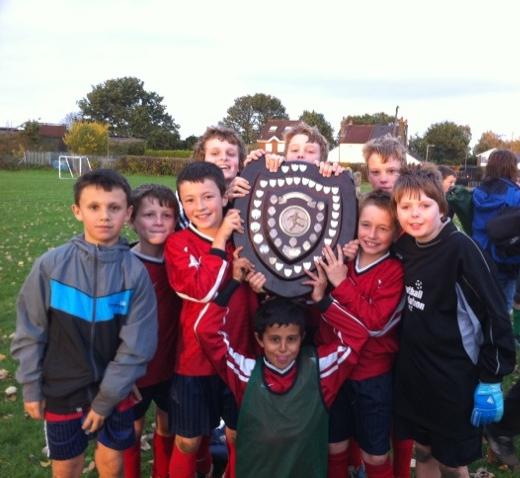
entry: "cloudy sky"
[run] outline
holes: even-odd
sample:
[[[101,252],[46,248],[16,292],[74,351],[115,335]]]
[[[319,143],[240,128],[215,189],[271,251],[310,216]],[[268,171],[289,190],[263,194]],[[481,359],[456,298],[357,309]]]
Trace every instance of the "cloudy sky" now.
[[[76,103],[96,85],[114,77],[135,76],[144,81],[145,88],[162,95],[168,111],[181,126],[181,136],[200,135],[206,126],[220,121],[237,96],[262,92],[280,98],[291,118],[297,118],[305,108],[322,112],[337,132],[342,116],[383,111],[393,115],[398,104],[399,115],[408,119],[410,134],[423,134],[430,124],[447,120],[471,126],[474,143],[483,131],[491,130],[508,138],[520,136],[520,76],[517,64],[520,53],[520,4],[515,0],[440,0],[432,1],[264,0],[260,2],[225,0],[163,0],[0,0],[0,126],[17,126],[29,119],[59,123],[67,113],[79,110]]]

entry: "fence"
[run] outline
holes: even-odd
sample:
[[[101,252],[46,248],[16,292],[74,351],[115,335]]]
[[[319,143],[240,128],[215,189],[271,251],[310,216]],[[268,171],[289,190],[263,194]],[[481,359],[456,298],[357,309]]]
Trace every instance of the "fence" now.
[[[23,158],[20,162],[21,164],[53,167],[58,170],[59,156],[62,155],[69,155],[72,153],[64,152],[50,152],[30,151],[26,151]],[[104,156],[88,155],[88,157],[91,163],[96,162],[102,167],[112,167],[117,160],[117,158]]]

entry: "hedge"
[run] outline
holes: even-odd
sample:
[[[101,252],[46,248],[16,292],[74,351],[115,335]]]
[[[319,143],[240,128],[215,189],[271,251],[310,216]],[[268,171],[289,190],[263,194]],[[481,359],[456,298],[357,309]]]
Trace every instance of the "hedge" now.
[[[189,163],[192,159],[182,158],[172,158],[145,156],[123,156],[116,160],[114,167],[114,169],[127,174],[144,174],[149,175],[164,176],[168,175],[177,176],[181,169]]]
[[[147,156],[157,157],[190,158],[192,157],[193,151],[188,149],[189,150],[155,150],[147,149],[144,151],[144,155]]]

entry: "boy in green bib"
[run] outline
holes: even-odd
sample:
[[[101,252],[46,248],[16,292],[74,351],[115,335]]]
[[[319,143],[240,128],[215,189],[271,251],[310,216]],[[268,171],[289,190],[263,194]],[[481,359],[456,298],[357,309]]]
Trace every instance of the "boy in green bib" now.
[[[336,340],[320,347],[302,346],[305,326],[305,308],[289,299],[277,298],[266,301],[258,310],[255,317],[255,338],[263,354],[256,359],[253,350],[248,356],[237,352],[223,329],[224,322],[234,319],[228,313],[227,303],[250,266],[249,262],[236,253],[233,265],[233,278],[213,302],[206,304],[194,327],[201,346],[219,374],[234,394],[239,407],[236,478],[274,478],[326,478],[327,471],[328,410],[342,384],[357,361],[357,356],[368,337],[366,328],[347,313],[341,305],[325,294],[327,279],[319,264],[308,282],[313,288],[312,297],[322,312],[322,316],[336,331]]]

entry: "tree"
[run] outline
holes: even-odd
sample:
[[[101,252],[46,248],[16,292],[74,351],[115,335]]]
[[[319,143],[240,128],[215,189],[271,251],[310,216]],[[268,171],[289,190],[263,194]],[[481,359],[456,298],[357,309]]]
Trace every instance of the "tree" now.
[[[491,131],[485,131],[481,136],[478,142],[475,146],[473,150],[474,154],[478,154],[493,148],[502,148],[506,147],[506,142],[497,134]]]
[[[347,124],[351,122],[353,124],[381,124],[386,125],[394,123],[395,118],[391,115],[389,115],[383,112],[378,112],[380,113],[357,115],[350,115],[343,119],[342,123],[344,122]]]
[[[122,137],[135,137],[147,139],[148,147],[166,149],[175,147],[179,141],[179,127],[174,120],[166,111],[166,107],[162,104],[163,98],[156,93],[144,90],[144,82],[134,77],[122,77],[124,78],[111,79],[93,87],[94,89],[78,102],[82,117],[86,120],[96,121],[110,124],[110,135]]]
[[[238,132],[242,137],[246,144],[250,144],[255,142],[263,125],[270,119],[289,119],[285,108],[279,99],[275,97],[260,93],[244,96],[236,98],[233,105],[227,111],[227,115],[223,120],[224,124]]]
[[[77,121],[72,124],[72,125],[67,133],[65,134],[64,141],[67,146],[73,153],[81,155],[100,154],[106,153],[107,148],[108,134],[108,125],[99,122]]]
[[[27,120],[23,125],[23,130],[21,134],[25,144],[28,149],[38,149],[41,144],[41,138],[39,133],[40,125],[37,121],[33,120]]]
[[[335,146],[336,142],[334,139],[334,133],[333,129],[331,125],[325,118],[323,114],[312,111],[304,110],[302,114],[298,119],[304,122],[311,126],[315,126],[320,132],[327,140],[331,148]]]
[[[458,125],[452,122],[447,121],[440,123],[432,124],[428,129],[423,137],[417,135],[412,138],[409,143],[409,149],[426,159],[427,151],[429,161],[441,164],[460,164],[464,163],[469,154],[469,143],[471,139],[471,131],[469,126]]]

